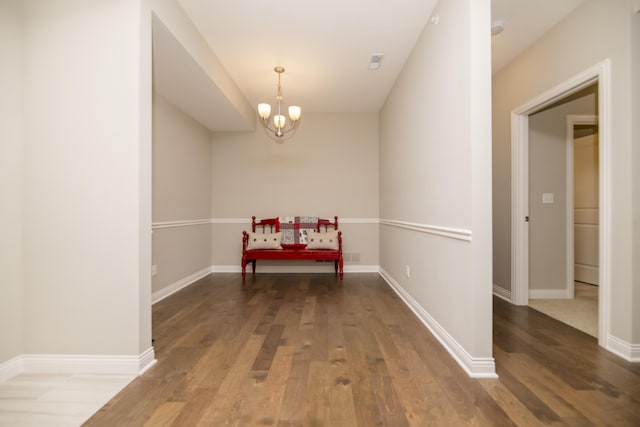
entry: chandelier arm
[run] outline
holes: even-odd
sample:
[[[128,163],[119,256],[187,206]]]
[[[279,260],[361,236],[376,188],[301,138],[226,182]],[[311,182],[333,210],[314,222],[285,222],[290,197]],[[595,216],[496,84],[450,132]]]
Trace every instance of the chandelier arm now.
[[[274,131],[270,129],[266,126],[263,126],[263,129],[265,133],[269,138],[274,139]]]
[[[274,131],[275,133],[275,129],[270,128],[269,125],[269,118],[261,118],[260,123],[265,130]]]
[[[296,133],[294,129],[290,129],[293,130],[293,133],[289,133],[285,134],[281,137],[277,137],[274,132],[271,132],[265,128],[263,129],[266,135],[267,136],[272,140],[276,142],[283,142],[288,140],[293,137]]]
[[[266,135],[271,139],[276,142],[283,142],[293,137],[296,132],[298,127],[297,123],[293,126],[285,131],[283,131],[283,136],[279,137],[275,135],[276,130],[271,128],[262,122],[263,124],[262,128]]]

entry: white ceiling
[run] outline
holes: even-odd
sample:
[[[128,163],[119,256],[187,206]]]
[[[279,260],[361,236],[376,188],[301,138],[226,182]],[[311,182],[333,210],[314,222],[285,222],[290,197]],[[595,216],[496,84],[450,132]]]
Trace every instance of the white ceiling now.
[[[374,112],[379,110],[430,15],[436,0],[334,0],[312,1],[288,0],[246,0],[224,1],[198,0],[178,0],[251,104],[263,101],[274,103],[277,77],[272,68],[278,65],[285,67],[282,83],[285,100],[302,107],[303,111],[326,112]],[[370,54],[385,53],[380,71],[368,71]]]
[[[277,78],[273,67],[280,64],[286,68],[282,81],[285,103],[300,105],[305,112],[375,112],[379,110],[430,16],[438,0],[326,0],[319,2],[292,0],[177,0],[250,103],[274,102]],[[506,64],[580,4],[584,0],[492,0],[492,20],[504,19],[504,32],[492,38],[494,73]],[[367,70],[371,54],[385,54],[382,65],[378,71]],[[164,61],[162,67],[176,67],[175,72],[164,71],[164,75],[184,75],[184,66],[178,61]]]
[[[492,22],[498,20],[504,21],[504,32],[492,38],[492,63],[493,73],[497,72],[575,9],[585,0],[492,0]]]

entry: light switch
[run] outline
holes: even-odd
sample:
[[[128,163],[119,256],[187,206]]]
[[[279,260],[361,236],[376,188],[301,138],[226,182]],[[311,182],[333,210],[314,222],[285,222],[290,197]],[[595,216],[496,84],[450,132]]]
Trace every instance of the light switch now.
[[[554,194],[552,193],[543,193],[542,196],[542,203],[545,204],[553,204],[554,202]]]

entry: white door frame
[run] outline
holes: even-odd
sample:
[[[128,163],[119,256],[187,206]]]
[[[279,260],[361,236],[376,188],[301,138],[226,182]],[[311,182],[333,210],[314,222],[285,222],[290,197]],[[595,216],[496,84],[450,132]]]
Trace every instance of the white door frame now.
[[[528,215],[528,188],[529,170],[528,166],[529,140],[529,115],[566,97],[594,83],[598,82],[599,167],[600,171],[599,182],[600,189],[599,198],[599,267],[599,345],[605,347],[608,340],[610,319],[609,298],[610,286],[611,223],[611,126],[611,93],[610,60],[607,59],[580,73],[512,111],[511,116],[511,175],[512,179],[511,190],[511,288],[512,302],[519,305],[528,305],[529,295],[529,252],[528,223],[525,219]]]
[[[574,125],[598,125],[598,115],[568,115],[566,118],[566,176],[566,227],[567,233],[566,237],[567,283],[567,298],[574,298],[575,294],[575,288],[574,284],[575,280],[574,273],[575,268],[574,221],[574,211],[575,207],[574,198]]]

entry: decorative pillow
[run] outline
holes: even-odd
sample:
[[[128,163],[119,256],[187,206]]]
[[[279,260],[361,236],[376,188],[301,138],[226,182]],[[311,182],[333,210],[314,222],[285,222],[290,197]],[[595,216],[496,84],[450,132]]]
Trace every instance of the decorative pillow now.
[[[250,232],[249,235],[247,247],[247,250],[258,249],[280,249],[282,248],[280,243],[281,239],[281,232],[264,234],[254,233]]]
[[[323,233],[319,233],[314,231],[308,231],[307,236],[307,245],[306,249],[326,249],[337,250],[339,249],[338,238],[338,233],[337,229],[332,231],[328,231]]]

